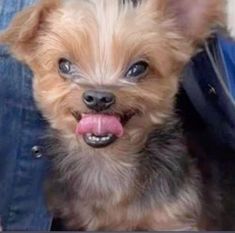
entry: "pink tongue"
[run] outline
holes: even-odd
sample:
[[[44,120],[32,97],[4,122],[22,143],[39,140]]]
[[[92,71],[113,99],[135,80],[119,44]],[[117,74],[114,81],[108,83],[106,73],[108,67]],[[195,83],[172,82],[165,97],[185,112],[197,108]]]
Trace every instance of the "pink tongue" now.
[[[120,137],[124,134],[124,130],[119,118],[115,116],[104,115],[98,114],[86,114],[88,115],[83,115],[82,118],[78,124],[76,130],[76,134],[82,135],[90,133],[95,135],[96,136],[105,136],[109,134],[116,135],[114,136]]]

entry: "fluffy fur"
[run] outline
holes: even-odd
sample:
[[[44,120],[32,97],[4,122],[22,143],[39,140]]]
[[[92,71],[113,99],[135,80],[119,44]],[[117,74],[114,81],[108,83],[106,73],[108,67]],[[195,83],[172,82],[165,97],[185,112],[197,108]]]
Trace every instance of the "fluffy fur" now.
[[[231,0],[227,2],[227,8],[228,28],[232,37],[235,38],[235,1],[232,0],[231,2]]]
[[[34,73],[34,93],[38,106],[50,124],[52,130],[49,150],[54,166],[48,189],[49,195],[49,204],[52,211],[64,219],[71,229],[102,230],[141,230],[206,229],[206,224],[201,223],[203,199],[201,195],[202,185],[200,172],[189,155],[182,134],[180,125],[174,114],[174,100],[178,90],[179,76],[183,68],[199,46],[211,33],[213,27],[223,23],[225,0],[152,0],[132,1],[110,0],[45,0],[19,14],[7,30],[0,37],[0,42],[8,44],[16,57],[30,66]],[[89,111],[82,101],[82,94],[88,89],[100,88],[112,91],[117,97],[116,105],[104,113],[111,114],[122,114],[129,110],[136,113],[126,126],[124,136],[105,149],[95,149],[88,146],[81,137],[75,135],[77,120],[73,113],[80,114]],[[149,70],[146,76],[137,82],[125,80],[124,75],[129,66],[139,59],[143,59],[149,62]],[[69,58],[78,68],[77,78],[70,80],[60,75],[58,71],[58,60],[62,57]]]

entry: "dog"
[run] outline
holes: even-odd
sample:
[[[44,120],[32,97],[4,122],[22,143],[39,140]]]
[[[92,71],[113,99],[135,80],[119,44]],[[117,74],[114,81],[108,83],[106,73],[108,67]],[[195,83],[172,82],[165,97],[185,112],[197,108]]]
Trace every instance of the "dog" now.
[[[42,0],[37,4],[19,13],[6,31],[0,35],[0,42],[8,45],[13,55],[31,68],[34,74],[33,86],[34,94],[38,107],[50,124],[50,134],[47,140],[48,145],[48,155],[54,165],[46,185],[49,209],[64,221],[68,229],[77,230],[159,230],[179,230],[220,229],[225,226],[216,217],[223,213],[217,192],[211,196],[209,208],[205,190],[207,186],[201,171],[188,149],[181,122],[175,112],[175,97],[178,91],[181,72],[186,64],[218,25],[223,25],[225,17],[225,1],[221,0],[134,0]],[[211,189],[208,193],[215,191]]]

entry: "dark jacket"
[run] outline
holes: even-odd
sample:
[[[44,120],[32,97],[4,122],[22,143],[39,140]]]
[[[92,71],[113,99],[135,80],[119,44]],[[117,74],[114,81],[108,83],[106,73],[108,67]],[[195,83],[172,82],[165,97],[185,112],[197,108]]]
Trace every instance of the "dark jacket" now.
[[[184,98],[188,98],[188,107],[181,111],[194,111],[194,115],[188,116],[187,119],[191,117],[191,121],[201,121],[204,125],[204,132],[209,135],[216,145],[226,148],[229,148],[235,151],[235,41],[232,40],[221,35],[217,35],[206,43],[204,48],[200,53],[195,56],[187,67],[184,74],[182,93],[184,94]],[[184,102],[186,101],[180,98],[180,100]],[[196,114],[199,118],[195,117]]]

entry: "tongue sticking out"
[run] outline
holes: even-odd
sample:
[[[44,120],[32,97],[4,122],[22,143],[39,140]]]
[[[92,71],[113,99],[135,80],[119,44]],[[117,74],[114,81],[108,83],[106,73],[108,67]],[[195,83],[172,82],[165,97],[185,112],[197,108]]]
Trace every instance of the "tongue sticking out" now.
[[[123,135],[124,131],[124,130],[119,118],[115,116],[106,115],[98,114],[86,114],[88,115],[83,115],[82,118],[78,124],[76,130],[76,134],[81,135],[92,134],[96,136],[105,136],[111,134],[119,138]]]

